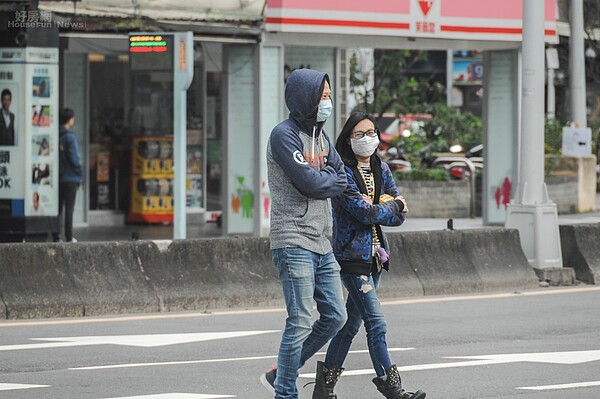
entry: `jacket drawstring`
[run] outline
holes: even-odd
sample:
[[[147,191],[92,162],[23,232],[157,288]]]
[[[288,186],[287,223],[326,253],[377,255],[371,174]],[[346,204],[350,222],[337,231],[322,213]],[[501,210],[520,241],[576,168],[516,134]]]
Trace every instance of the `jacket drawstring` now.
[[[312,135],[311,155],[311,159],[314,160],[315,150],[315,141],[316,135],[315,137],[316,130],[316,126],[313,126]]]

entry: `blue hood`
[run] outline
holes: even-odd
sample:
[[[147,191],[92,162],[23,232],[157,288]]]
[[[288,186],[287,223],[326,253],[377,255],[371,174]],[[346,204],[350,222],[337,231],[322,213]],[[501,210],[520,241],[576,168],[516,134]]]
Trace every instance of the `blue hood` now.
[[[311,131],[313,126],[317,124],[317,117],[318,107],[324,86],[325,81],[329,83],[329,76],[325,73],[310,69],[296,69],[288,77],[285,89],[285,98],[286,104],[290,112],[290,118],[294,120],[305,129],[307,133]]]

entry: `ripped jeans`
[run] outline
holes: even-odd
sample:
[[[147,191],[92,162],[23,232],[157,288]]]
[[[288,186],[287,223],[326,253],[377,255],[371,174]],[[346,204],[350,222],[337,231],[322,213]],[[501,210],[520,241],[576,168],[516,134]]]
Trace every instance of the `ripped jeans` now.
[[[346,304],[348,319],[346,323],[329,344],[325,361],[325,366],[329,369],[342,367],[353,340],[360,328],[364,320],[369,352],[373,366],[377,376],[383,376],[392,364],[389,356],[386,339],[387,326],[376,291],[381,279],[381,272],[373,272],[371,276],[341,272],[341,278],[348,291],[348,298]]]

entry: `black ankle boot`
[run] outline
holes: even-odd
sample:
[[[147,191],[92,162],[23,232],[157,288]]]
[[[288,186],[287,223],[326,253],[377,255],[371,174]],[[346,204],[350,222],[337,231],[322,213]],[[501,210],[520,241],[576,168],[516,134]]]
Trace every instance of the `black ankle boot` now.
[[[334,387],[343,371],[343,368],[336,368],[328,369],[325,367],[323,362],[317,361],[317,367],[315,384],[312,399],[337,399],[337,395],[333,394]]]
[[[379,391],[384,395],[386,399],[424,399],[427,395],[419,389],[417,392],[408,392],[403,389],[401,383],[401,379],[396,365],[392,365],[386,372],[387,378],[377,377],[373,379],[373,382]]]

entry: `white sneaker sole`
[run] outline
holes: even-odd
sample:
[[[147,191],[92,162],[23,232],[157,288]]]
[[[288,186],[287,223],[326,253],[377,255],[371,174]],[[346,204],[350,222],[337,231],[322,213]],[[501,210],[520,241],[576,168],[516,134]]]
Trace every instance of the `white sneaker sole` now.
[[[262,385],[273,395],[275,395],[275,392],[274,387],[270,384],[266,378],[266,373],[262,373],[264,374],[261,374],[259,379]]]

